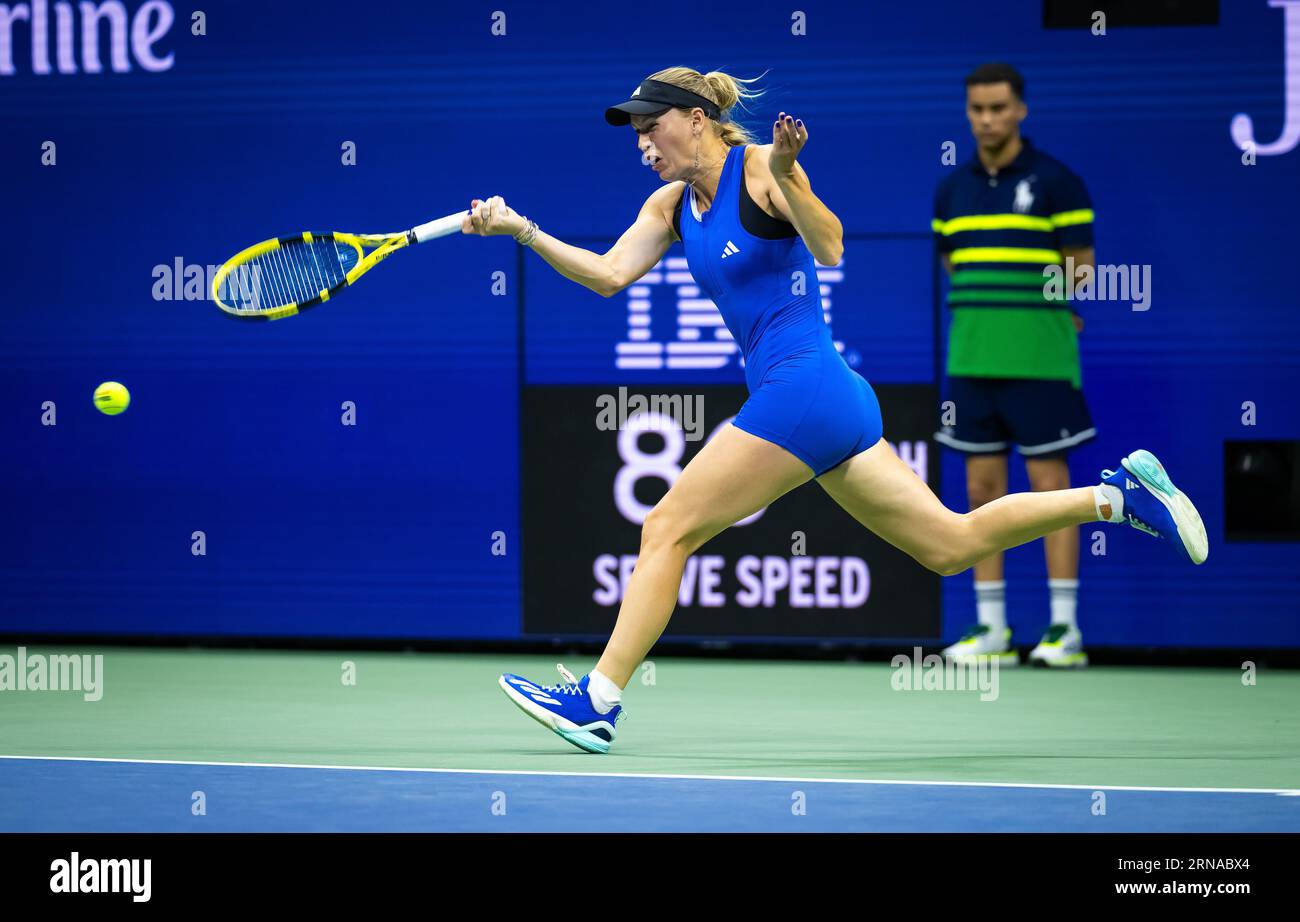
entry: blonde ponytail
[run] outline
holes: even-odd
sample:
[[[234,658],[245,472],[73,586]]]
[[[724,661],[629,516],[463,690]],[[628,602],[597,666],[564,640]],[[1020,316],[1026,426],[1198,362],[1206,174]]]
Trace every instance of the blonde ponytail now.
[[[763,96],[764,90],[751,90],[748,85],[757,81],[763,76],[746,79],[735,77],[722,71],[714,71],[704,74],[688,67],[671,67],[653,74],[648,78],[677,86],[711,100],[717,104],[722,113],[720,120],[714,122],[719,138],[730,147],[759,143],[759,139],[746,127],[733,119],[731,111],[737,105],[748,112],[745,102]]]

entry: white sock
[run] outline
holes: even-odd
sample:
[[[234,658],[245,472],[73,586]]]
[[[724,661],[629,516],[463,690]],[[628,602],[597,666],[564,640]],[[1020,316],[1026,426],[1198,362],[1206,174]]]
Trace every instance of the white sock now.
[[[1077,608],[1077,594],[1079,583],[1078,579],[1048,579],[1050,597],[1051,625],[1064,624],[1073,630],[1077,630],[1076,612]]]
[[[988,626],[994,639],[1001,641],[1006,629],[1005,616],[1005,580],[985,581],[975,580],[974,585],[977,603],[977,615],[979,624]]]
[[[593,669],[590,674],[590,679],[587,690],[595,710],[602,714],[606,713],[621,702],[621,689],[610,679],[598,671]]]
[[[1124,521],[1123,509],[1124,501],[1122,492],[1112,484],[1102,484],[1093,487],[1097,519],[1101,521],[1116,523]],[[1111,515],[1108,519],[1102,515],[1100,507],[1105,504],[1109,504],[1111,508]]]

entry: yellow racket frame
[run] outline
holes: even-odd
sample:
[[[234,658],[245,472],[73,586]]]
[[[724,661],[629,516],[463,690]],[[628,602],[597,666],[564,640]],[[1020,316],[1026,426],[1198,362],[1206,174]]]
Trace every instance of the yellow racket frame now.
[[[381,234],[318,233],[305,232],[301,234],[275,238],[255,244],[239,252],[224,263],[213,278],[211,298],[226,314],[245,319],[274,320],[288,317],[329,300],[331,296],[345,286],[349,286],[385,258],[411,242],[409,233]],[[237,308],[222,301],[218,294],[222,284],[233,271],[257,257],[280,248],[287,243],[309,242],[331,238],[336,242],[352,246],[357,252],[358,262],[346,275],[344,280],[331,288],[321,290],[316,297],[304,302],[297,302],[268,309]],[[373,251],[366,255],[365,249],[372,247]]]

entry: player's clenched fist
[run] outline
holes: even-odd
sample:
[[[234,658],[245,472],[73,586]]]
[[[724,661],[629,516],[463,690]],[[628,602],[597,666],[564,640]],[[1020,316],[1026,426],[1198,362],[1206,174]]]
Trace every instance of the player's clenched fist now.
[[[506,204],[501,196],[494,196],[484,200],[472,199],[470,213],[462,220],[462,233],[487,236],[519,233],[525,226],[525,220]]]

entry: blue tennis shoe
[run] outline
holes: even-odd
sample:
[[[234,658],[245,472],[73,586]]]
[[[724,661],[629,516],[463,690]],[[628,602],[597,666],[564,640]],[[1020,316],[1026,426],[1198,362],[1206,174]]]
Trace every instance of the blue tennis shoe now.
[[[1102,470],[1103,482],[1119,489],[1123,496],[1123,514],[1132,527],[1168,541],[1187,559],[1198,565],[1204,563],[1208,555],[1208,540],[1202,519],[1189,498],[1175,487],[1157,458],[1150,451],[1138,450],[1121,460],[1121,469],[1116,471]]]
[[[511,700],[524,712],[574,745],[588,752],[607,753],[615,739],[617,722],[623,713],[621,705],[614,706],[609,712],[602,714],[596,711],[588,694],[589,674],[577,679],[561,664],[556,665],[564,681],[556,685],[541,685],[514,674],[503,674],[499,680],[499,685]]]

